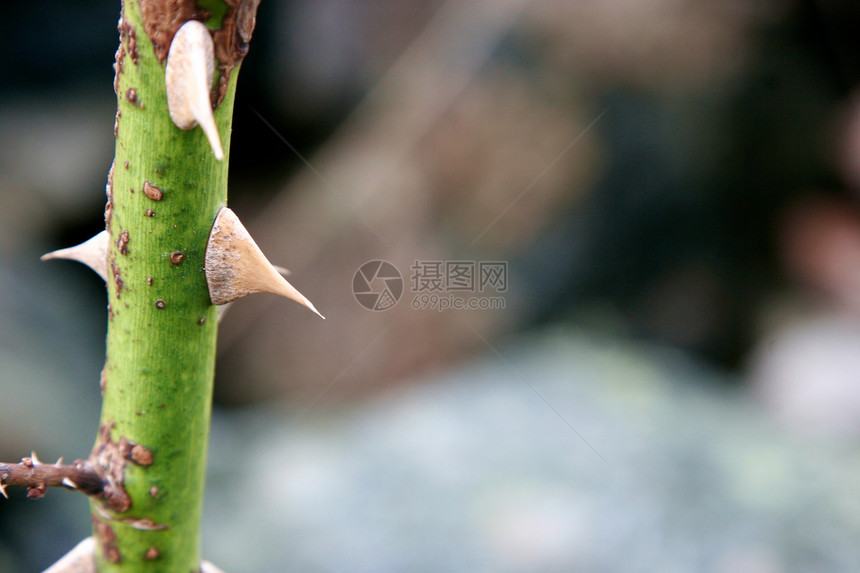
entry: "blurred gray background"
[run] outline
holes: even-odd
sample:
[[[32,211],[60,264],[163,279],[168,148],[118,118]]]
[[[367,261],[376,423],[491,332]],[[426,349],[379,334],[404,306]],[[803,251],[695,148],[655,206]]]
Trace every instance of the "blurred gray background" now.
[[[233,127],[229,202],[271,260],[292,270],[291,281],[328,317],[322,322],[297,305],[264,294],[237,302],[221,325],[203,554],[230,573],[284,571],[376,571],[835,572],[860,570],[856,541],[860,528],[860,211],[856,208],[860,182],[860,9],[848,0],[293,0],[261,3],[254,40],[241,71]],[[0,25],[0,457],[11,462],[35,450],[42,459],[87,457],[95,436],[99,407],[98,376],[104,359],[105,295],[99,277],[79,264],[38,261],[43,252],[79,243],[103,229],[104,181],[113,156],[113,63],[119,2],[46,2],[12,5]],[[40,571],[88,533],[87,500],[58,490],[34,503],[11,489],[11,501],[0,500],[0,571]],[[501,310],[431,310],[412,283],[415,261],[505,262],[508,280]],[[352,296],[356,269],[371,260],[389,260],[404,277],[404,292],[395,307],[374,313]],[[261,483],[235,483],[237,464],[254,464]],[[486,299],[490,293],[442,293]]]

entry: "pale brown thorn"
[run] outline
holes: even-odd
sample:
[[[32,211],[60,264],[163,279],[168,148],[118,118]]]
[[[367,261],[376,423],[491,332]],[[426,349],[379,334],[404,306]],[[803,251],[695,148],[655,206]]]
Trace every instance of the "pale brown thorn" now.
[[[107,282],[107,255],[110,239],[107,231],[102,231],[85,242],[75,246],[50,252],[41,256],[40,260],[64,259],[78,261],[88,266]]]
[[[289,283],[268,260],[232,210],[224,206],[219,212],[210,234],[205,255],[205,271],[211,300],[214,305],[222,305],[252,293],[265,292],[277,294],[298,302],[324,318],[309,300]]]
[[[210,94],[213,81],[215,66],[214,46],[210,32],[200,21],[189,20],[175,34],[169,50],[165,72],[165,81],[168,103],[168,110],[173,123],[182,130],[190,130],[199,124],[209,141],[216,159],[220,161],[225,158],[213,112]]]
[[[229,302],[222,304],[217,307],[217,320],[219,324],[222,321],[232,306],[233,302]],[[291,271],[281,266],[273,265],[273,268],[280,274],[285,277],[290,275]]]

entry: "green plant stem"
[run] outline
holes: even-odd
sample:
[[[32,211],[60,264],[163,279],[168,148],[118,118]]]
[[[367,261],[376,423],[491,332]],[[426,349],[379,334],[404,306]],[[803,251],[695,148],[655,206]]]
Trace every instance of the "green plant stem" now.
[[[152,455],[152,465],[127,463],[123,469],[124,486],[132,503],[126,512],[99,500],[92,502],[99,572],[135,572],[188,573],[200,569],[200,523],[203,497],[217,331],[217,309],[210,303],[203,266],[207,239],[217,211],[226,203],[231,121],[238,67],[232,71],[226,95],[215,114],[226,159],[217,162],[201,129],[180,131],[169,118],[165,92],[164,63],[158,60],[142,24],[139,0],[124,0],[121,46],[117,84],[118,106],[116,152],[106,221],[111,239],[108,268],[109,314],[101,425],[110,429],[111,442],[120,443],[122,438],[145,447]]]

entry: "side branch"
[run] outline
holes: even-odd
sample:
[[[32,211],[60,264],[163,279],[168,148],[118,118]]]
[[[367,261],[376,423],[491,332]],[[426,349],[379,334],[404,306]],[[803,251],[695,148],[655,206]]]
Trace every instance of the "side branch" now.
[[[72,490],[78,490],[87,495],[94,496],[102,494],[104,489],[104,482],[95,469],[89,462],[82,460],[77,460],[71,465],[62,465],[62,457],[54,464],[48,464],[42,463],[33,452],[30,457],[23,457],[20,463],[0,463],[0,494],[8,498],[6,487],[11,486],[18,486],[27,487],[27,497],[35,500],[44,496],[48,487],[62,487]]]

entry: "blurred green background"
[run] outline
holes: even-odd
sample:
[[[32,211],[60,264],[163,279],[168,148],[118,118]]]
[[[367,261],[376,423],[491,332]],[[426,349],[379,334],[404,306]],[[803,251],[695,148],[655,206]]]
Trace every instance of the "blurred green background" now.
[[[322,322],[298,306],[265,294],[235,303],[221,325],[203,554],[227,571],[581,571],[830,572],[858,570],[860,431],[860,111],[855,88],[860,77],[860,8],[845,0],[293,0],[260,4],[254,38],[240,74],[231,148],[230,203],[272,261],[291,269],[291,280],[329,319]],[[38,261],[42,253],[83,241],[103,229],[104,182],[113,156],[113,70],[118,2],[46,2],[10,6],[0,29],[0,459],[13,461],[35,450],[41,459],[87,457],[97,429],[106,301],[100,278],[79,264]],[[87,534],[86,500],[58,490],[37,503],[14,490],[11,501],[0,500],[0,571],[40,571]],[[429,310],[412,282],[416,262],[505,262],[506,292],[443,292],[447,296],[502,300],[503,309]],[[373,259],[392,262],[404,278],[404,293],[388,311],[367,311],[353,296],[355,271]],[[236,468],[247,463],[259,474],[257,483],[238,483]]]

